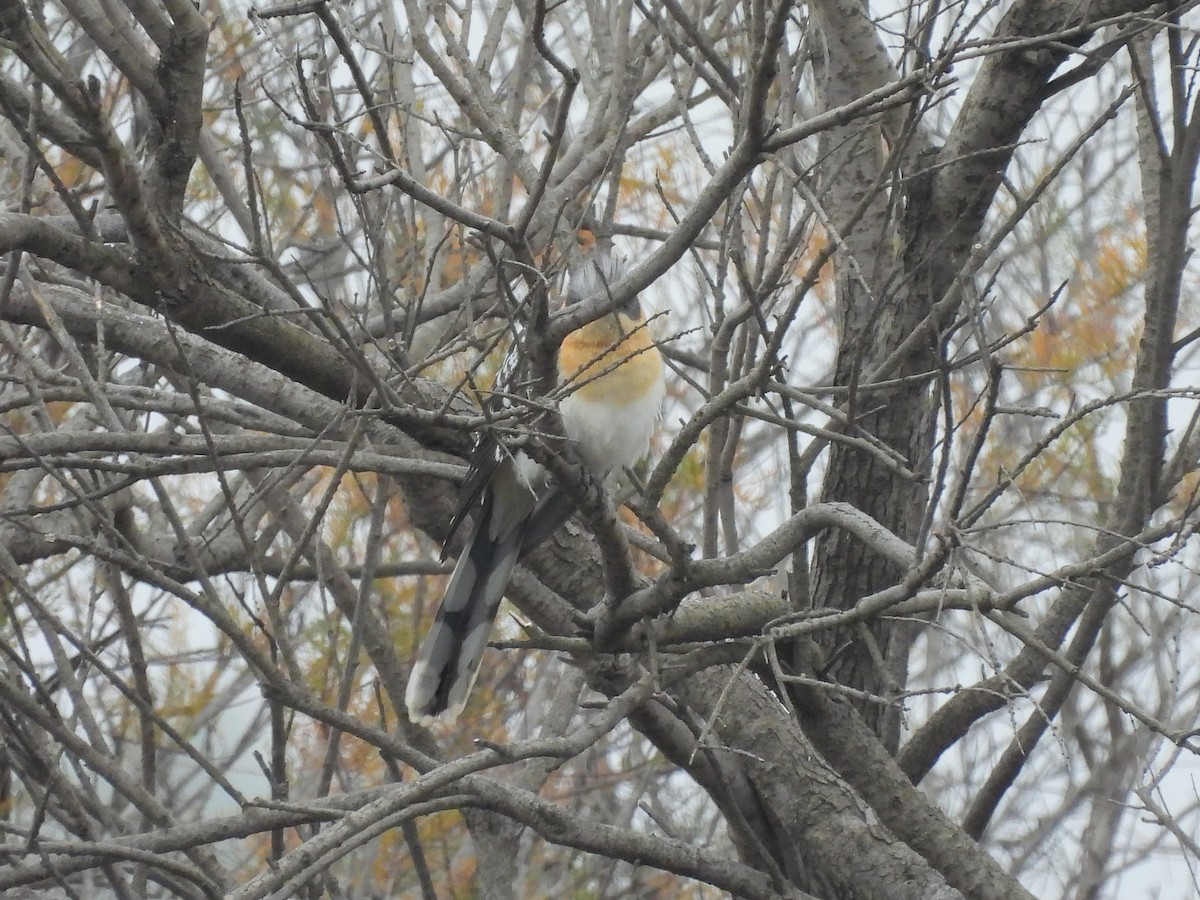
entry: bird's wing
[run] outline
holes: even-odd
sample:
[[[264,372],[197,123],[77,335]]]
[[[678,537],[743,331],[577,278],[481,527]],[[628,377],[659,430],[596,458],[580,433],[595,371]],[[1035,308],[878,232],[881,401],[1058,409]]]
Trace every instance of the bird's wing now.
[[[468,464],[468,472],[460,488],[457,507],[443,546],[447,546],[470,513],[478,508],[483,501],[485,490],[494,477],[500,465],[511,458],[509,450],[504,446],[490,427],[486,426],[479,431]],[[512,408],[512,398],[521,380],[523,350],[520,329],[517,328],[512,345],[502,361],[494,379],[492,391],[483,404],[484,415],[506,411]]]

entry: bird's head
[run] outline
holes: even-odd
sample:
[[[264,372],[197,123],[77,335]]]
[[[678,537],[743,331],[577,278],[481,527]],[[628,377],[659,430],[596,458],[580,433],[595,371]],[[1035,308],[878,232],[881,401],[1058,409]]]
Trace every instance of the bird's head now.
[[[585,250],[581,258],[571,267],[565,300],[567,305],[577,303],[598,295],[607,294],[625,274],[623,263],[614,257],[609,249],[596,244]],[[635,296],[614,311],[622,318],[639,323],[644,317],[639,297]]]

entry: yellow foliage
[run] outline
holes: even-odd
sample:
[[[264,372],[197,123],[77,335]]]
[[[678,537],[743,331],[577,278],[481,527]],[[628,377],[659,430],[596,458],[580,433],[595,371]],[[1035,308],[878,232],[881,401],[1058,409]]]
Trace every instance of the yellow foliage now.
[[[92,168],[78,158],[74,156],[64,154],[61,160],[54,165],[54,172],[67,189],[78,189],[84,186],[93,172]]]
[[[1195,508],[1200,501],[1200,469],[1193,469],[1185,474],[1171,487],[1168,508],[1175,515],[1182,515],[1188,510]]]
[[[1004,376],[1009,390],[1018,385],[1024,390],[1016,405],[1035,407],[1075,407],[1102,381],[1106,390],[1124,390],[1127,385],[1138,338],[1135,311],[1129,311],[1129,292],[1142,281],[1146,268],[1146,241],[1141,231],[1108,229],[1099,238],[1095,253],[1077,264],[1077,274],[1055,306],[1044,313],[1031,334],[1004,350],[1004,363],[1017,373]],[[1015,487],[1026,496],[1048,495],[1086,497],[1099,501],[1111,495],[1113,487],[1103,465],[1101,433],[1117,407],[1091,415],[1074,424],[1021,473]],[[1001,476],[1016,466],[1026,440],[1010,440],[1011,429],[1025,427],[1008,417],[1000,417],[979,464],[981,470]],[[983,408],[978,387],[957,380],[952,388],[961,432],[959,446],[966,446],[982,423]]]
[[[1080,272],[1057,307],[1048,311],[1034,331],[1018,350],[1014,362],[1022,366],[1063,370],[1067,380],[1081,367],[1089,364],[1098,366],[1107,378],[1114,379],[1127,374],[1132,334],[1122,332],[1122,326],[1128,319],[1125,303],[1126,294],[1145,275],[1145,235],[1107,232],[1102,235],[1095,258],[1080,264]]]

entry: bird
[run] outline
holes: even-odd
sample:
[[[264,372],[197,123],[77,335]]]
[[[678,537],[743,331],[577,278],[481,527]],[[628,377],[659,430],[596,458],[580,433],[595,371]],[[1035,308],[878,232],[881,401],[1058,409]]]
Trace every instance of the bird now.
[[[464,708],[477,675],[495,617],[516,563],[569,519],[575,505],[565,490],[555,484],[544,468],[522,450],[508,448],[489,428],[477,435],[450,535],[473,513],[471,527],[429,631],[421,643],[407,684],[405,702],[411,720],[425,725],[437,719],[452,724]],[[589,474],[600,480],[635,464],[647,451],[665,396],[664,359],[650,332],[640,300],[636,298],[565,336],[557,352],[558,408],[565,437],[573,442]],[[567,306],[608,291],[622,277],[622,266],[607,249],[594,248],[571,269],[565,299]],[[519,335],[498,371],[489,403],[494,410],[511,409],[522,368]]]

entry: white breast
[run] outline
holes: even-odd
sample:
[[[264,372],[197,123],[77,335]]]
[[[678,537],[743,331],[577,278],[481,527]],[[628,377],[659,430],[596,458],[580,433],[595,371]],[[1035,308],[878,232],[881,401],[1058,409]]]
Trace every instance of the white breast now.
[[[661,411],[665,390],[662,380],[638,399],[621,398],[622,402],[612,403],[575,393],[564,399],[560,406],[566,436],[577,443],[585,461],[595,474],[602,476],[637,462],[647,451],[652,433]]]

